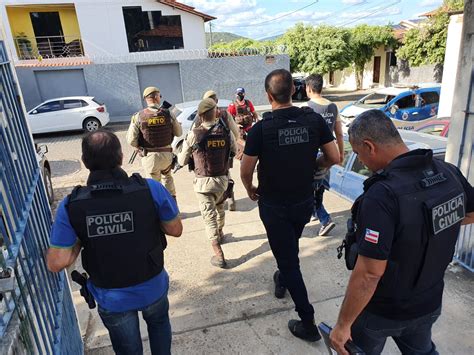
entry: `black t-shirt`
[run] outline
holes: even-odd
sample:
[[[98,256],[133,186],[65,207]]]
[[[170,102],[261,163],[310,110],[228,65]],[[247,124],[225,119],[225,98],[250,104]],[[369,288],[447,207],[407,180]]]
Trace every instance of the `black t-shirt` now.
[[[399,230],[399,224],[407,224],[411,221],[399,221],[398,200],[389,189],[382,184],[375,183],[365,194],[358,209],[357,220],[357,237],[359,254],[372,259],[383,260],[389,260],[391,252],[394,243],[397,239],[397,230]],[[424,315],[424,309],[435,309],[440,306],[443,287],[443,282],[441,282],[431,290],[431,297],[427,300],[423,295],[422,305],[417,306],[413,305],[405,304],[398,306],[390,303],[390,301],[385,299],[380,299],[374,296],[369,303],[368,309],[375,313],[379,313],[384,316],[398,318],[402,318],[404,313],[410,311],[414,313],[418,312]],[[466,195],[466,213],[474,212],[474,189],[456,167],[456,173],[462,185]],[[397,158],[416,155],[418,151],[412,151]],[[411,301],[420,303],[420,299],[415,299]],[[386,272],[391,265],[389,261]],[[410,175],[410,170],[406,172]]]
[[[297,107],[291,107],[283,109],[279,109],[272,112],[272,118],[267,118],[256,123],[248,133],[244,153],[249,156],[257,156],[259,160],[259,193],[264,200],[279,203],[293,203],[301,201],[312,196],[312,176],[315,166],[315,161],[319,147],[333,141],[334,138],[325,121],[320,115],[313,112],[309,112]],[[310,136],[308,143],[313,150],[303,149],[301,144],[289,145],[282,145],[269,148],[264,138],[263,129],[264,122],[269,119],[279,124],[302,122],[307,126]]]

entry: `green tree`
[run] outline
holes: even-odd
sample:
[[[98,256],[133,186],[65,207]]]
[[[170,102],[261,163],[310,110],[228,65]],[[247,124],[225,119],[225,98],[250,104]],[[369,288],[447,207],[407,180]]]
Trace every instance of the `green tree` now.
[[[309,72],[316,72],[322,74],[332,71],[341,70],[349,66],[352,62],[351,58],[349,41],[350,35],[349,31],[345,29],[328,26],[322,26],[314,27],[310,25],[298,24],[287,31],[283,37],[277,42],[284,45],[290,58],[290,66],[292,71]]]
[[[393,35],[393,29],[389,26],[370,26],[365,24],[354,27],[351,31],[350,42],[352,59],[355,67],[357,89],[362,89],[363,75],[366,63],[370,61],[375,54],[375,50],[381,46],[395,46],[396,40]]]
[[[447,36],[447,31],[449,23],[449,17],[448,12],[453,11],[462,10],[464,5],[464,0],[445,0],[443,6],[421,26],[417,28],[409,30],[405,35],[402,46],[397,50],[397,56],[402,59],[408,61],[411,66],[419,66],[429,64],[443,64],[445,56]]]
[[[210,47],[209,50],[214,52],[235,53],[239,53],[246,54],[261,53],[271,51],[275,49],[275,43],[268,41],[258,41],[250,39],[241,39],[225,43],[217,43]]]

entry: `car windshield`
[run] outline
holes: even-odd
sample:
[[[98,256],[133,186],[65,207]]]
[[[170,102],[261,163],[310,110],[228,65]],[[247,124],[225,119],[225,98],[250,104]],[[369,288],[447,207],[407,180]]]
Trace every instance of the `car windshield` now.
[[[363,98],[358,102],[357,101],[357,106],[373,108],[377,108],[381,107],[385,105],[392,100],[395,96],[391,95],[387,95],[379,93],[372,93]]]

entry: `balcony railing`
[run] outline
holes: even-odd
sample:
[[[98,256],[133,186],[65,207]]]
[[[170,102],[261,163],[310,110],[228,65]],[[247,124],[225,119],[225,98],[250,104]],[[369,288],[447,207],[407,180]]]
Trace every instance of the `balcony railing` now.
[[[19,36],[14,38],[15,45],[19,59],[23,60],[55,58],[76,57],[84,57],[84,50],[80,36],[59,36],[33,37]]]

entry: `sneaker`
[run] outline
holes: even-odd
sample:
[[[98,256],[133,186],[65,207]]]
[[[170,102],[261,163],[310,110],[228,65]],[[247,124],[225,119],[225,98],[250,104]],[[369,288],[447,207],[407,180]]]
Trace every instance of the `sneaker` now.
[[[312,342],[318,341],[321,339],[321,335],[320,335],[316,325],[314,323],[314,319],[311,324],[307,323],[307,324],[300,320],[290,320],[288,323],[288,327],[290,331],[294,336],[307,341]]]
[[[282,286],[279,279],[280,271],[278,270],[274,273],[273,278],[275,285],[275,287],[274,294],[276,298],[281,299],[285,297],[286,291],[287,290],[286,287]]]
[[[319,220],[318,216],[312,216],[311,219],[311,221],[318,221]]]
[[[322,225],[319,231],[318,235],[320,236],[324,236],[328,234],[335,226],[335,223],[330,220],[329,221],[329,222],[325,224]]]

